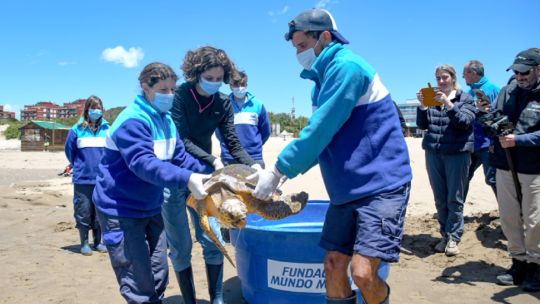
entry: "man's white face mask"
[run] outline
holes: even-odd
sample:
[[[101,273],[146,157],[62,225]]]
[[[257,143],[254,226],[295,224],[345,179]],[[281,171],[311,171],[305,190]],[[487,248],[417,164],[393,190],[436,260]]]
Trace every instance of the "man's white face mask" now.
[[[297,54],[297,59],[300,64],[307,70],[310,70],[317,57],[315,54],[314,48],[317,46],[320,41],[320,37],[318,41],[317,39],[317,42],[314,47],[308,49],[302,52]]]

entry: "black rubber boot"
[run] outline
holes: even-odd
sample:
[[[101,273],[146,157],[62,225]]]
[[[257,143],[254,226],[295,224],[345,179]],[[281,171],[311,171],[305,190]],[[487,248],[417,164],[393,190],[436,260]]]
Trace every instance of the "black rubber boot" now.
[[[516,259],[512,259],[512,264],[510,268],[503,274],[497,276],[497,284],[507,286],[514,285],[521,285],[523,282],[527,273],[528,263],[525,261],[521,261]]]
[[[326,303],[329,304],[356,304],[357,302],[357,296],[355,291],[353,291],[353,293],[350,297],[346,298],[330,298],[326,297]]]
[[[194,283],[192,268],[190,267],[179,272],[176,272],[176,276],[178,281],[182,296],[183,300],[185,304],[196,304],[195,288]]]
[[[93,249],[100,252],[107,252],[107,250],[106,246],[102,243],[102,239],[101,230],[100,228],[94,228],[96,229],[92,229],[93,237]]]
[[[528,268],[526,277],[523,283],[522,288],[524,291],[531,292],[535,292],[540,291],[540,265],[532,262],[528,264]]]
[[[208,285],[208,289],[210,297],[210,304],[224,304],[223,297],[223,264],[215,265],[206,264],[206,270]]]

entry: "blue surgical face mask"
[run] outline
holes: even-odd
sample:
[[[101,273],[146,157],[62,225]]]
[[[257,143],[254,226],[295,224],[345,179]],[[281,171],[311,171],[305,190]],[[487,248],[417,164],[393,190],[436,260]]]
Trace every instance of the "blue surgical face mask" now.
[[[89,118],[94,121],[95,121],[99,120],[102,116],[102,110],[100,109],[89,109],[88,114]]]
[[[310,70],[317,57],[315,53],[314,48],[318,45],[319,41],[320,40],[318,40],[314,47],[308,49],[302,52],[297,54],[297,59],[300,64],[307,70]]]
[[[201,78],[199,82],[199,84],[202,90],[207,93],[207,94],[212,95],[219,91],[220,86],[221,88],[222,83],[221,81],[217,82],[212,82],[208,81],[203,78]]]
[[[151,104],[157,111],[161,113],[165,113],[169,111],[172,107],[173,106],[174,94],[165,94],[156,92],[154,100]]]

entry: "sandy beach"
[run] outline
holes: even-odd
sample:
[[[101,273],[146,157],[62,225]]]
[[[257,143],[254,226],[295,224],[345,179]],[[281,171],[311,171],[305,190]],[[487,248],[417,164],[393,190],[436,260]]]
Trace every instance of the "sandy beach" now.
[[[87,258],[79,254],[78,234],[74,227],[71,178],[57,176],[68,163],[63,153],[41,152],[19,152],[18,140],[6,140],[2,137],[0,142],[0,261],[2,268],[0,275],[0,303],[123,303],[107,254],[95,253]],[[433,198],[425,168],[424,152],[421,148],[421,139],[407,138],[414,176],[401,258],[400,262],[391,266],[389,282],[392,287],[391,303],[540,303],[540,293],[533,294],[525,293],[518,287],[503,287],[495,284],[495,275],[509,266],[510,260],[506,252],[506,243],[498,221],[497,205],[491,189],[485,184],[482,170],[478,170],[471,184],[469,196],[465,207],[466,219],[466,229],[460,247],[462,254],[448,259],[444,254],[434,252],[432,248],[439,238]],[[319,167],[315,167],[310,172],[287,182],[282,189],[287,192],[303,190],[309,193],[311,199],[328,199],[320,174]],[[203,262],[200,247],[195,243],[192,261],[196,278],[197,296],[201,303],[209,303]],[[225,298],[228,303],[243,303],[240,283],[235,269],[226,262],[225,271]],[[272,164],[277,154],[288,142],[280,138],[271,138],[265,146],[265,156],[267,164]],[[171,276],[164,303],[181,303],[180,291],[171,269]],[[234,256],[234,247],[228,244],[227,248]]]

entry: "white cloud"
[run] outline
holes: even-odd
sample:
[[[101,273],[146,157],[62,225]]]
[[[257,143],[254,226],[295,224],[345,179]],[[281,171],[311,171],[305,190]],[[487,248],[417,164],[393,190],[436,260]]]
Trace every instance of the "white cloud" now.
[[[138,66],[139,62],[143,59],[144,53],[142,49],[138,47],[132,47],[127,50],[122,46],[118,46],[114,48],[108,48],[103,50],[101,58],[106,61],[115,63],[120,64],[127,68],[132,68]]]
[[[64,66],[69,65],[73,65],[77,63],[73,61],[61,61],[57,63],[59,64],[57,65]]]
[[[340,2],[337,0],[320,0],[316,3],[315,7],[318,8],[324,8],[329,4],[337,4]]]
[[[21,107],[19,105],[13,104],[4,104],[4,111],[9,112],[15,112],[17,119],[20,115],[20,111]]]
[[[289,7],[290,6],[286,5],[280,10],[275,12],[273,11],[269,11],[268,14],[271,18],[272,17],[282,15],[286,13],[288,11]]]

